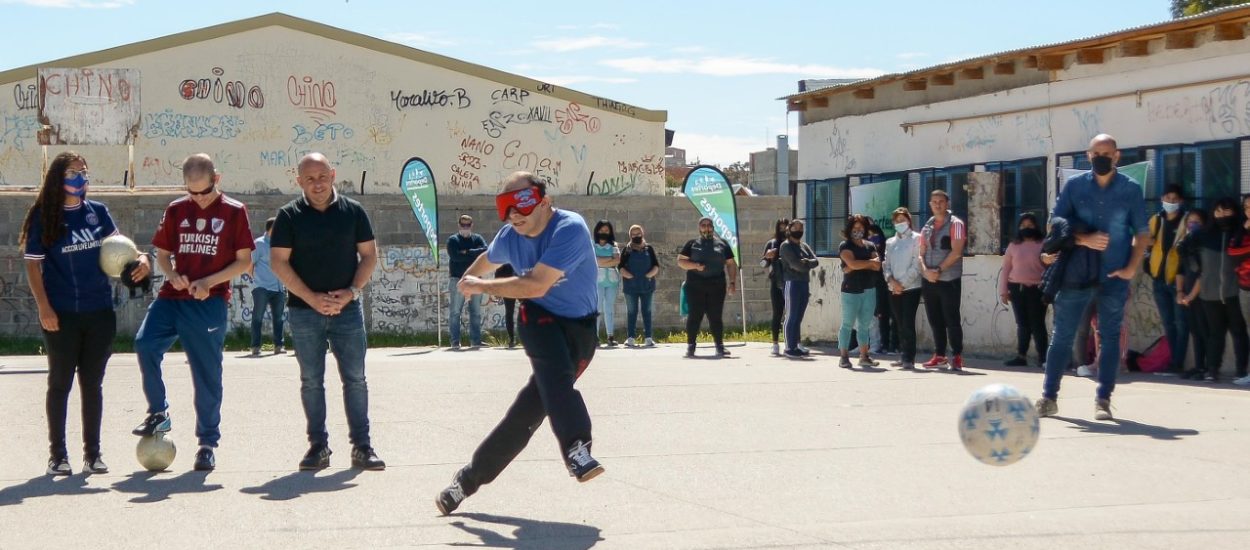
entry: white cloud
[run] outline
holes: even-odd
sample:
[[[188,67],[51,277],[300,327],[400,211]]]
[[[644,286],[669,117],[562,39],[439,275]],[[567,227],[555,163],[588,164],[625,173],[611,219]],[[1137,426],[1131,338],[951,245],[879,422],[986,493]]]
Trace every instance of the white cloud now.
[[[80,0],[0,0],[0,3],[9,4],[22,4],[33,7],[56,8],[70,8],[111,9],[129,6],[134,4],[136,0],[108,0],[102,1]]]
[[[533,46],[539,50],[558,53],[576,51],[597,48],[608,48],[629,49],[645,47],[646,43],[620,38],[614,38],[595,35],[591,36],[568,38],[558,38],[534,41]]]
[[[885,72],[874,68],[860,68],[838,67],[824,65],[780,63],[767,59],[740,57],[704,57],[697,59],[675,58],[663,59],[651,57],[634,57],[600,61],[602,65],[633,73],[663,73],[667,74],[690,73],[714,76],[742,76],[772,74],[798,75],[811,78],[823,77],[866,78],[879,76]]]
[[[677,131],[674,138],[673,146],[686,150],[686,157],[688,162],[692,162],[696,159],[705,164],[717,164],[723,166],[727,166],[735,162],[749,162],[751,152],[763,150],[769,146],[758,137],[752,138],[692,133]]]
[[[600,77],[585,75],[569,75],[565,76],[535,76],[529,77],[536,80],[560,86],[568,86],[580,83],[595,83],[624,84],[637,82],[637,79],[624,77]]]
[[[456,41],[440,37],[433,34],[405,32],[398,32],[385,35],[384,39],[395,42],[418,48],[443,47],[457,45]]]

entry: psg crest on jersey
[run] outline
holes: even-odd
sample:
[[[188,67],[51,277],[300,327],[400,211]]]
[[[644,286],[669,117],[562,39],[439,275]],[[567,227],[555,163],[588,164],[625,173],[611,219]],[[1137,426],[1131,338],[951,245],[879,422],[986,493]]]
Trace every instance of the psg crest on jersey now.
[[[224,228],[224,220],[219,218],[213,218],[211,221],[211,228],[213,233],[217,234],[221,232]]]
[[[97,215],[93,212],[88,212],[85,217],[86,222],[90,225],[94,226],[99,224],[99,220]]]

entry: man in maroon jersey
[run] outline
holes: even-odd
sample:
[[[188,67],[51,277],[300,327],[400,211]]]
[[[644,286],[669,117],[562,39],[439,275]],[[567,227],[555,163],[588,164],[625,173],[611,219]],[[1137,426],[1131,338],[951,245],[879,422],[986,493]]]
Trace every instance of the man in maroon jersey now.
[[[143,389],[148,402],[147,417],[132,433],[142,436],[168,431],[172,428],[161,370],[162,358],[176,339],[180,341],[189,360],[194,388],[194,402],[197,418],[196,433],[200,447],[195,457],[194,470],[209,471],[215,468],[214,448],[218,445],[222,386],[222,363],[231,280],[250,268],[253,243],[245,205],[223,194],[218,187],[220,178],[209,155],[196,153],[183,162],[183,176],[188,195],[169,203],[153,239],[158,267],[167,279],[150,307],[136,335],[135,345],[142,375]]]

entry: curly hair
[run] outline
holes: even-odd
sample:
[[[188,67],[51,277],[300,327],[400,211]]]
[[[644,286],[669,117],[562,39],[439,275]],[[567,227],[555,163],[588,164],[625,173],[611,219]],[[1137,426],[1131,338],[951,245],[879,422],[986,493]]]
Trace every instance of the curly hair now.
[[[858,223],[864,228],[865,234],[871,225],[871,219],[862,214],[851,214],[847,219],[844,228],[841,232],[843,239],[851,240],[851,235],[854,225]]]
[[[45,175],[43,184],[35,201],[28,211],[23,223],[18,245],[25,247],[31,226],[37,217],[42,226],[41,239],[43,246],[50,247],[64,235],[63,210],[66,194],[64,189],[65,173],[73,162],[86,160],[79,154],[72,151],[66,151],[57,155],[51,163]]]

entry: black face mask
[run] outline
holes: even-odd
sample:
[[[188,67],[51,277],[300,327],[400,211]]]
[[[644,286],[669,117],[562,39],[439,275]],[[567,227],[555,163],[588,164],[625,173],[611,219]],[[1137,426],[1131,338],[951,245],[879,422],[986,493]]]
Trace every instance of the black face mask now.
[[[1043,237],[1042,233],[1039,229],[1035,228],[1026,228],[1019,230],[1019,234],[1021,239],[1030,240],[1039,240]]]
[[[1228,231],[1232,229],[1235,225],[1235,221],[1233,216],[1228,216],[1224,217],[1215,218],[1215,223],[1218,228],[1223,231]]]
[[[1103,176],[1111,173],[1114,168],[1113,159],[1109,156],[1095,156],[1091,161],[1093,171],[1096,175]]]
[[[641,244],[643,240],[644,239],[640,236],[636,236],[631,238],[631,243],[636,244]]]
[[[597,238],[599,242],[608,242],[610,239],[609,235],[605,234],[598,234]]]
[[[789,237],[796,239],[801,239],[804,234],[804,230],[793,230],[789,232]]]

